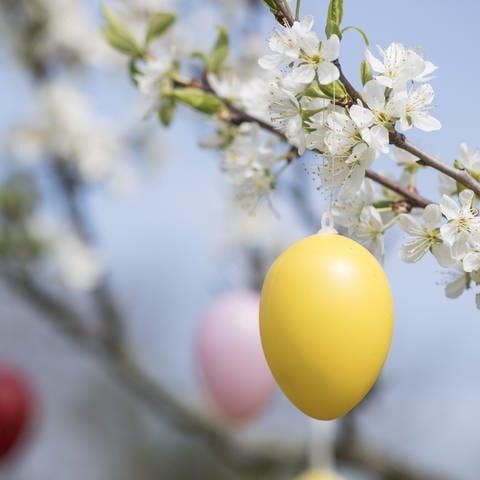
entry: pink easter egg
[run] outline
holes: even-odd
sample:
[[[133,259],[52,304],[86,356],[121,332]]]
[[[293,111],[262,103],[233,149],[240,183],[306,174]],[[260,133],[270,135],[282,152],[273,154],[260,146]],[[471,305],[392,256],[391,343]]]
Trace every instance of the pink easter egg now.
[[[275,390],[275,383],[265,359],[260,339],[259,326],[259,296],[256,292],[245,290],[236,290],[219,297],[209,306],[202,317],[197,350],[199,366],[205,387],[220,415],[236,424],[244,423],[257,416],[271,399]]]

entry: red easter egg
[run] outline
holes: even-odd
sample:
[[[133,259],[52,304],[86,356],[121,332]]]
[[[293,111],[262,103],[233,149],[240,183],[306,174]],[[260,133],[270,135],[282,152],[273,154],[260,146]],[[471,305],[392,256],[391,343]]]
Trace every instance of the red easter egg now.
[[[28,382],[22,373],[12,367],[4,365],[0,365],[0,461],[6,459],[9,455],[19,444],[31,420],[33,407],[33,397]]]
[[[275,390],[275,382],[266,363],[261,344],[259,329],[259,295],[255,292],[247,290],[236,290],[221,296],[214,301],[203,314],[198,339],[197,355],[203,383],[219,414],[227,420],[237,424],[244,423],[256,417],[265,407],[272,397]]]

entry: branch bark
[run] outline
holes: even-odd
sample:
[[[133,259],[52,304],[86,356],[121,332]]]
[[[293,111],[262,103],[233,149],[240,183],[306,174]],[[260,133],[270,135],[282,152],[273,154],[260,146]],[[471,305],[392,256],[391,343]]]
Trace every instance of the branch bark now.
[[[88,244],[93,244],[93,236],[79,202],[80,189],[77,179],[66,167],[69,164],[62,159],[56,158],[52,160],[52,169],[57,178],[68,212],[71,223],[77,234],[82,240]],[[124,323],[119,309],[108,288],[105,278],[102,278],[100,282],[92,292],[92,296],[95,303],[98,316],[102,323],[102,338],[108,348],[114,350],[120,350],[123,348],[124,336]]]
[[[419,193],[401,185],[387,177],[383,176],[372,170],[366,170],[366,177],[394,192],[397,193],[407,200],[410,205],[414,207],[424,208],[433,202],[419,194]]]
[[[460,170],[445,164],[409,142],[405,136],[399,132],[395,132],[390,135],[390,142],[394,145],[416,156],[426,165],[448,176],[464,186],[470,189],[478,196],[480,196],[480,183],[478,182],[464,170]]]
[[[281,14],[281,16],[277,16],[277,20],[281,21],[280,20],[281,17],[283,21],[284,24],[288,26],[292,26],[294,24],[294,20],[293,16],[289,13],[286,7],[285,8],[284,0],[275,0],[275,4]]]

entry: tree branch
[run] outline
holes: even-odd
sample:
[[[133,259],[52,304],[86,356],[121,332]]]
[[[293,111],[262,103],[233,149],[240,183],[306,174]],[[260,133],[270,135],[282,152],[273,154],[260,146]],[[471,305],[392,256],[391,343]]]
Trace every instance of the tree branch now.
[[[115,301],[110,294],[108,287],[103,277],[100,282],[92,292],[93,299],[95,303],[99,317],[103,324],[102,339],[109,348],[115,350],[121,350],[123,345],[124,333],[123,319]],[[80,192],[78,180],[66,167],[67,163],[61,159],[55,158],[52,162],[52,168],[58,180],[62,194],[66,204],[71,222],[78,236],[84,241],[89,244],[93,243],[91,232],[87,221],[79,203],[78,197]]]
[[[440,161],[409,142],[405,135],[395,130],[396,131],[390,133],[390,143],[416,156],[426,165],[448,176],[464,186],[472,190],[476,195],[480,197],[480,183],[475,180],[467,171],[454,168]],[[362,99],[360,94],[344,74],[339,60],[337,59],[334,63],[337,67],[340,74],[339,79],[344,86],[353,103],[360,101],[368,107]],[[402,187],[389,181],[390,187],[383,183],[383,185],[392,190],[403,195],[400,191]],[[374,172],[370,171],[372,180],[378,181],[372,177],[378,177]],[[424,198],[422,201],[431,202]],[[294,24],[289,22],[290,25]]]
[[[281,21],[280,20],[281,17],[282,19],[284,24],[288,26],[293,26],[294,22],[294,19],[290,13],[285,6],[284,0],[274,0],[276,6],[281,14],[281,15],[280,19],[277,15],[277,20]]]
[[[419,148],[410,143],[403,134],[395,131],[390,136],[390,142],[394,145],[412,154],[420,159],[425,165],[429,166],[455,180],[459,183],[473,191],[478,196],[480,196],[480,183],[475,180],[466,170],[460,170],[443,163],[432,156],[426,153]]]
[[[432,203],[430,200],[422,196],[415,191],[401,185],[394,181],[371,170],[366,170],[366,177],[382,185],[388,189],[400,195],[405,198],[412,207],[424,208],[428,205]]]

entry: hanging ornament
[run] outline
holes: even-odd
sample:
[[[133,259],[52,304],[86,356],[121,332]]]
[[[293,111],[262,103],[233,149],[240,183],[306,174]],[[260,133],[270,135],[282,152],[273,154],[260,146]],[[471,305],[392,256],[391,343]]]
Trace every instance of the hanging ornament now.
[[[22,374],[11,367],[0,364],[0,462],[7,458],[19,444],[25,433],[31,421],[33,405],[33,401],[30,387]]]
[[[203,383],[219,414],[227,420],[236,424],[245,423],[258,415],[272,398],[275,388],[275,383],[264,357],[260,340],[259,327],[259,295],[255,292],[247,290],[236,290],[221,296],[212,303],[203,315],[198,340],[197,354]]]
[[[340,417],[357,405],[372,387],[380,373],[390,347],[393,325],[393,305],[389,284],[381,266],[368,250],[349,238],[331,232],[333,227],[326,221],[320,233],[303,239],[286,250],[274,263],[267,274],[261,295],[260,318],[261,339],[268,364],[278,384],[293,404],[306,414],[316,419],[329,420]]]
[[[326,469],[315,469],[304,473],[294,479],[297,480],[344,480],[337,473],[332,470]]]

